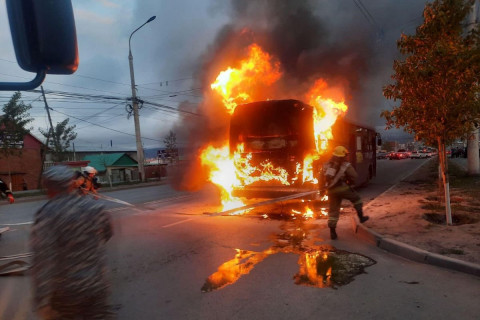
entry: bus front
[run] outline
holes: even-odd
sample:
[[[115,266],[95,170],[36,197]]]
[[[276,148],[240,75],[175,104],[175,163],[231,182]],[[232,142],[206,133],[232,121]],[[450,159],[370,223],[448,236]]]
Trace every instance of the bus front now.
[[[237,176],[242,184],[233,191],[236,196],[269,198],[281,195],[312,190],[316,187],[314,179],[305,179],[306,173],[305,158],[312,154],[316,154],[313,121],[313,108],[297,100],[270,100],[250,103],[237,106],[231,118],[229,144],[230,152],[234,159]]]

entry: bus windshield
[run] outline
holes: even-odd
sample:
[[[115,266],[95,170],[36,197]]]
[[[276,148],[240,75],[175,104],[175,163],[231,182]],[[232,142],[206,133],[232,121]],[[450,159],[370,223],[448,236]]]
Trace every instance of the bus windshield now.
[[[230,130],[230,148],[231,152],[235,151],[238,144],[244,144],[244,152],[283,151],[288,150],[292,152],[301,150],[298,148],[309,149],[314,148],[312,113],[312,108],[296,100],[272,100],[239,105],[232,116]]]

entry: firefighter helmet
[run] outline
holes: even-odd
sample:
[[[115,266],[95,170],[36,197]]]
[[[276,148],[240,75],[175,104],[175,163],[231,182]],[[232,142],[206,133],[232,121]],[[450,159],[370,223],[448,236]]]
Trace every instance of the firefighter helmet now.
[[[97,171],[94,167],[90,166],[88,166],[84,168],[84,171],[90,174],[92,173],[95,174],[97,173]]]
[[[349,152],[348,151],[345,147],[342,146],[338,146],[334,148],[333,155],[339,157],[343,157],[347,156]]]

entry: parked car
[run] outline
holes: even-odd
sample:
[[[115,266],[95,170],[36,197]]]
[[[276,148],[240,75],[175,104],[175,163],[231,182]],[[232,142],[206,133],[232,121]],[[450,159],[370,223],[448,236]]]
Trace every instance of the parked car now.
[[[420,152],[416,151],[413,151],[410,156],[411,159],[420,159],[422,158]]]
[[[390,159],[392,160],[396,159],[398,160],[405,159],[409,157],[409,153],[404,149],[400,149],[390,155]]]
[[[389,153],[385,152],[379,152],[376,154],[376,158],[379,159],[386,159],[388,157]]]
[[[430,156],[426,153],[422,151],[413,151],[410,156],[411,159],[424,159],[429,157]]]

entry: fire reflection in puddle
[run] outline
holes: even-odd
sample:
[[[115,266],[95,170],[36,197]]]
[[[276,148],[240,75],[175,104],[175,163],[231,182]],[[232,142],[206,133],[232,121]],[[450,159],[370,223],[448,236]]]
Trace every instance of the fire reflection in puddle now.
[[[269,256],[278,253],[291,253],[299,255],[299,272],[293,276],[295,284],[324,288],[329,287],[333,288],[350,283],[356,275],[363,273],[365,268],[374,265],[376,261],[363,255],[337,249],[330,245],[314,245],[315,241],[322,240],[312,236],[312,229],[318,229],[317,225],[298,223],[290,223],[283,226],[284,232],[275,236],[275,245],[261,252],[236,249],[236,254],[234,258],[222,264],[217,271],[208,277],[201,289],[203,293],[219,289],[234,283],[244,275],[248,274],[255,266]]]
[[[298,262],[300,267],[299,272],[294,276],[295,284],[304,285],[322,288],[329,287],[335,288],[339,286],[347,284],[354,280],[355,276],[364,272],[364,268],[374,265],[376,261],[360,254],[352,253],[343,250],[339,250],[331,246],[323,246],[315,250],[301,254]]]

